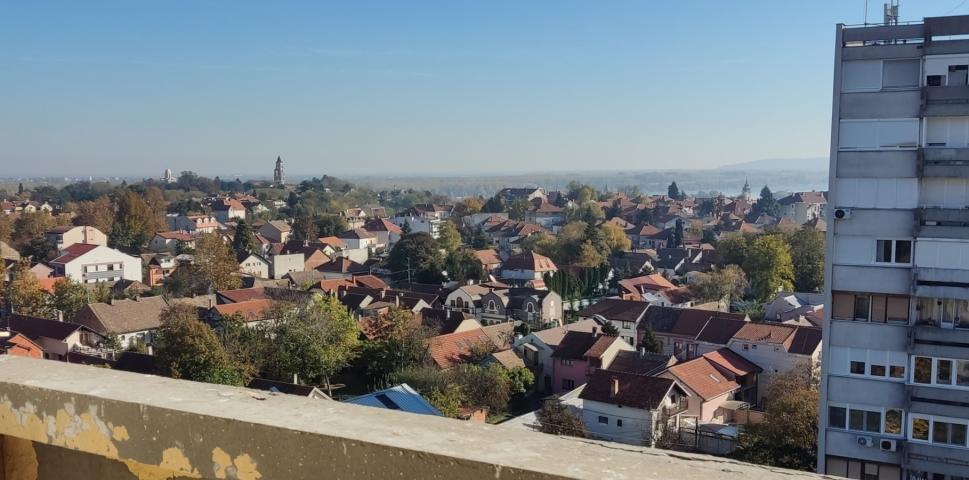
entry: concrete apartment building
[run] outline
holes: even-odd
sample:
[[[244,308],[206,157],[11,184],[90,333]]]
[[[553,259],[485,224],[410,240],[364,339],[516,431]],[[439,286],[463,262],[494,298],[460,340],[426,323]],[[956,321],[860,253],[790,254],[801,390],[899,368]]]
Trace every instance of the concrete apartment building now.
[[[826,275],[827,283],[820,413],[819,472],[852,478],[906,480],[956,480],[969,476],[969,207],[969,16],[927,17],[920,23],[851,27],[840,25],[836,29]]]

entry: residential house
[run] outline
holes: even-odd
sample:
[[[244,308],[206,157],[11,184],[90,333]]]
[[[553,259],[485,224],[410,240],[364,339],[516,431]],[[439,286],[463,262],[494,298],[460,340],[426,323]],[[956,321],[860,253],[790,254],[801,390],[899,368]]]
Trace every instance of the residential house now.
[[[764,321],[796,324],[810,326],[820,326],[820,324],[814,324],[812,319],[817,317],[817,312],[823,309],[823,294],[779,292],[773,300],[764,306]]]
[[[502,280],[506,282],[521,286],[531,286],[537,288],[545,288],[544,275],[549,274],[554,275],[558,270],[554,262],[549,258],[543,255],[529,251],[508,258],[503,262],[500,275]]]
[[[614,372],[618,372],[646,376],[653,376],[665,370],[671,366],[677,363],[676,357],[659,353],[648,352],[643,348],[633,351],[622,351],[618,352],[607,370]]]
[[[697,299],[691,288],[686,286],[676,288],[654,291],[649,291],[641,295],[642,300],[653,305],[662,306],[667,306],[681,308],[690,308],[697,305]]]
[[[73,322],[83,325],[102,336],[115,336],[123,350],[138,344],[150,345],[154,343],[157,329],[161,326],[161,312],[174,303],[185,303],[206,310],[215,304],[215,295],[204,295],[199,297],[167,300],[163,297],[141,297],[131,300],[113,300],[107,303],[94,303],[86,305],[73,317]]]
[[[174,272],[178,265],[178,263],[173,255],[165,254],[147,254],[142,256],[143,263],[147,265],[147,271],[145,280],[145,284],[150,287],[158,286],[163,284],[164,280],[170,276]]]
[[[647,311],[650,304],[640,301],[606,298],[585,308],[577,313],[579,319],[592,319],[603,325],[609,323],[617,329],[619,337],[632,346],[637,348],[637,328]]]
[[[50,262],[55,276],[66,277],[76,282],[85,283],[116,281],[120,279],[142,281],[142,264],[140,258],[130,256],[118,250],[101,245],[95,245],[78,243],[65,248],[57,258]]]
[[[245,220],[247,212],[245,207],[240,201],[230,198],[220,198],[213,201],[210,205],[213,215],[219,222],[224,223],[236,220]]]
[[[557,393],[565,391],[569,391],[586,382],[591,374],[598,369],[607,369],[617,354],[623,350],[632,351],[633,347],[617,336],[602,335],[595,331],[588,333],[584,332],[568,331],[551,355],[553,363],[553,391]]]
[[[4,330],[0,332],[0,355],[5,355],[18,356],[32,358],[44,358],[44,352],[40,345],[36,343],[27,337],[19,333]]]
[[[473,284],[460,286],[449,293],[445,299],[445,308],[452,310],[473,314],[479,314],[482,310],[482,305],[481,300],[483,296],[496,288],[493,284]],[[508,288],[497,288],[500,290]],[[496,311],[498,307],[496,303]]]
[[[270,254],[268,258],[270,266],[269,278],[276,279],[281,279],[290,272],[301,272],[305,270],[305,253],[298,252],[288,254]],[[316,266],[326,262],[320,262]],[[321,256],[322,252],[317,251]]]
[[[467,363],[475,360],[474,353],[480,346],[483,350],[488,349],[494,350],[498,348],[484,330],[479,328],[471,330],[436,336],[428,339],[428,354],[430,363],[440,369],[447,369],[463,363]]]
[[[343,401],[343,402],[363,406],[393,410],[415,414],[435,416],[444,416],[440,412],[415,390],[405,383],[394,387],[377,391]]]
[[[723,347],[711,352],[704,353],[702,357],[708,359],[724,376],[740,385],[740,390],[735,394],[735,398],[751,405],[757,405],[759,397],[757,391],[759,375],[764,369],[729,348]]]
[[[371,251],[376,248],[377,242],[377,236],[362,228],[358,228],[341,233],[338,237],[346,245],[346,249],[353,250],[360,250]]]
[[[396,214],[396,215],[388,220],[403,230],[406,224],[411,233],[427,233],[433,238],[437,239],[439,235],[439,230],[444,220],[434,215],[427,216],[415,215],[414,210],[406,210]]]
[[[603,440],[634,445],[653,446],[658,438],[668,429],[675,425],[675,416],[682,410],[691,396],[677,381],[669,378],[646,376],[599,369],[591,374],[578,397],[581,401],[580,417],[590,437]]]
[[[491,240],[493,244],[497,244],[499,252],[504,256],[507,254],[513,254],[520,251],[518,244],[526,238],[532,235],[540,233],[550,233],[547,229],[539,225],[526,222],[508,220],[493,224],[485,224],[484,232]]]
[[[674,380],[682,386],[689,395],[687,402],[687,409],[683,412],[683,416],[696,418],[696,423],[725,423],[726,416],[722,408],[726,402],[734,400],[736,395],[741,389],[741,385],[732,379],[719,368],[713,360],[705,356],[701,356],[687,361],[675,364],[658,376]]]
[[[532,206],[527,209],[525,213],[525,221],[531,223],[541,225],[542,227],[550,229],[555,226],[562,225],[565,221],[566,216],[565,209],[548,202],[537,203],[533,202]]]
[[[155,252],[175,252],[181,249],[194,249],[196,237],[192,234],[185,231],[170,231],[166,232],[159,232],[154,235],[149,243],[148,249]]]
[[[522,321],[534,327],[545,328],[555,325],[561,325],[564,320],[564,306],[561,298],[555,291],[526,288],[492,289],[482,295],[480,301],[480,320],[485,324],[502,323],[512,321]]]
[[[59,252],[71,245],[79,243],[97,245],[107,246],[107,236],[95,227],[85,226],[64,225],[55,227],[45,233],[45,237]]]
[[[244,252],[236,256],[239,267],[241,273],[253,276],[259,278],[269,278],[271,265],[270,261],[258,254]]]
[[[166,216],[166,220],[171,230],[183,231],[191,233],[213,233],[221,227],[220,223],[214,216],[197,214],[195,215],[183,215],[171,214]]]
[[[90,349],[103,344],[105,338],[85,326],[77,323],[59,321],[17,314],[13,314],[0,321],[0,330],[19,334],[27,338],[41,349],[43,358],[58,360],[64,360],[69,353],[81,349]],[[24,345],[19,348],[29,348],[29,345]],[[30,356],[34,355],[32,350]]]
[[[655,292],[676,288],[676,286],[660,274],[651,274],[642,276],[623,279],[618,282],[619,296],[624,299],[629,300],[637,300],[642,301],[645,294]]]
[[[384,218],[378,218],[367,221],[362,228],[373,235],[376,239],[374,243],[374,248],[388,250],[392,248],[399,240],[402,234],[401,228],[388,220]]]
[[[821,343],[822,334],[820,328],[804,326],[754,322],[747,322],[730,340],[728,347],[763,368],[763,372],[759,379],[758,390],[763,398],[766,393],[774,377],[779,374],[784,374],[796,369],[815,369],[820,365]]]
[[[345,257],[337,257],[330,262],[321,265],[317,267],[316,271],[323,273],[323,279],[348,278],[357,275],[370,273],[369,267]],[[288,274],[292,277],[293,274]]]
[[[527,367],[534,373],[536,381],[536,387],[539,391],[550,393],[554,390],[553,383],[553,367],[552,354],[567,333],[571,331],[591,333],[599,329],[599,324],[593,320],[581,320],[568,324],[531,332],[527,335],[514,340],[513,348],[520,353]]]
[[[485,273],[488,275],[496,274],[502,265],[501,258],[496,250],[490,248],[474,251],[474,255],[481,263]]]
[[[662,349],[662,353],[675,356],[679,359],[684,360],[696,357],[703,353],[699,350],[703,343],[697,339],[709,322],[719,322],[723,319],[738,321],[748,320],[747,315],[691,308],[687,309],[651,305],[638,326],[639,341],[642,342],[646,331],[649,330]],[[714,328],[709,335],[713,336]]]
[[[211,307],[207,313],[206,318],[213,327],[218,327],[221,320],[233,316],[237,316],[247,326],[252,327],[273,319],[273,300],[266,298],[260,298],[231,303],[220,304]]]
[[[259,227],[258,234],[266,238],[271,242],[284,244],[289,241],[290,236],[292,232],[292,227],[287,222],[280,220],[270,220]]]
[[[827,196],[825,192],[820,192],[813,191],[809,192],[796,192],[778,200],[778,203],[780,207],[781,217],[789,219],[795,224],[799,226],[816,219],[824,217],[824,213],[827,202]]]
[[[284,244],[276,244],[270,251],[270,255],[286,255],[301,254],[303,261],[303,266],[302,270],[297,269],[292,271],[306,271],[313,270],[326,263],[330,262],[337,251],[330,246],[321,242],[295,241],[290,241]]]

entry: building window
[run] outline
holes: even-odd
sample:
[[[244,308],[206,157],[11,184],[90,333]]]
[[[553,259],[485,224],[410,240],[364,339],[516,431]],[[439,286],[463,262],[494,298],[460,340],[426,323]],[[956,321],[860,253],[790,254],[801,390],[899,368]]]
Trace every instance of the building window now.
[[[860,293],[832,292],[832,319],[866,321],[874,323],[884,323],[907,324],[909,316],[909,296]]]
[[[888,435],[901,435],[904,414],[900,408],[885,408],[844,405],[829,405],[828,426],[833,428],[859,432],[883,434]]]
[[[866,372],[866,368],[865,362],[861,361],[850,361],[850,373],[858,375],[864,375]]]
[[[604,416],[598,416],[598,423],[608,425],[609,422],[608,417]]]
[[[936,358],[917,356],[913,358],[913,375],[912,382],[916,384],[931,385],[943,387],[965,389],[969,388],[969,360]]]
[[[969,300],[946,299],[924,297],[918,299],[917,308],[917,324],[945,328],[969,328]]]
[[[564,366],[572,366],[573,364],[573,360],[571,359],[564,359],[564,358],[560,360],[560,364]]]
[[[912,240],[876,240],[876,250],[875,263],[884,264],[910,264],[912,256]]]
[[[826,456],[826,474],[831,475],[848,478],[871,480],[899,480],[901,477],[901,471],[900,466],[896,465],[832,456]]]
[[[563,389],[570,390],[574,389],[575,388],[575,384],[574,380],[570,379],[563,379],[562,381],[562,385]]]
[[[623,426],[623,422],[622,419],[617,419],[616,422],[616,426],[621,428]]]
[[[967,448],[967,431],[969,431],[969,420],[938,417],[930,415],[911,414],[911,425],[910,440],[920,442]]]

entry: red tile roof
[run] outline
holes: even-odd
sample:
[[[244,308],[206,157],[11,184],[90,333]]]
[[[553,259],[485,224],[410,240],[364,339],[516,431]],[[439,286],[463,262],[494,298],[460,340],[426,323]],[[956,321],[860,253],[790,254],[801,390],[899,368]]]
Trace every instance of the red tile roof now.
[[[266,299],[270,298],[266,295],[263,287],[257,287],[253,288],[249,288],[218,291],[217,294],[232,303],[236,303],[260,299]]]
[[[98,247],[98,245],[78,243],[70,246],[63,250],[60,256],[49,263],[62,264],[66,264],[80,257]]]
[[[266,313],[272,306],[272,300],[266,299],[258,299],[254,300],[249,300],[236,303],[219,305],[214,307],[220,316],[229,316],[235,314],[239,314],[247,322],[262,320],[266,319]]]
[[[469,361],[472,346],[482,343],[486,345],[494,346],[493,340],[480,327],[472,330],[432,337],[428,341],[428,348],[430,357],[439,368],[446,369],[465,362]]]
[[[530,270],[540,272],[556,271],[558,270],[554,262],[546,256],[533,252],[524,252],[524,253],[510,257],[504,263],[502,268],[510,270]]]
[[[681,383],[701,397],[706,401],[739,389],[740,385],[724,376],[710,359],[703,357],[699,357],[675,365],[666,370],[671,374]]]
[[[666,378],[645,376],[604,370],[596,370],[589,378],[587,383],[579,397],[581,399],[646,410],[655,410],[659,408],[669,392],[676,384],[673,380]],[[618,383],[617,392],[613,393],[613,383]]]
[[[728,348],[720,348],[718,350],[704,354],[703,356],[721,368],[737,376],[743,376],[752,373],[761,372],[763,369],[732,350]]]

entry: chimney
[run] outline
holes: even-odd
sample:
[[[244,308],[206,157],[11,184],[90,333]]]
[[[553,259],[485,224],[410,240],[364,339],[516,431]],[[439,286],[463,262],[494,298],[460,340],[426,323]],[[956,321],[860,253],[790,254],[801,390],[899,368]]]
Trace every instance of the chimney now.
[[[618,395],[619,389],[619,379],[616,377],[612,377],[611,379],[610,398],[614,398]]]
[[[598,333],[598,326],[593,326],[591,332],[595,337]]]

